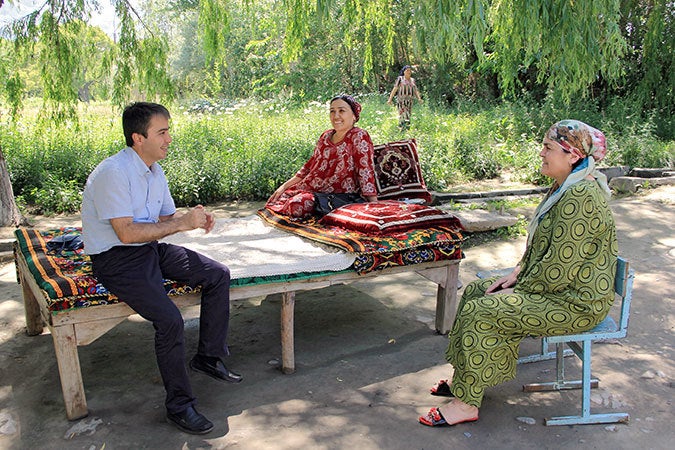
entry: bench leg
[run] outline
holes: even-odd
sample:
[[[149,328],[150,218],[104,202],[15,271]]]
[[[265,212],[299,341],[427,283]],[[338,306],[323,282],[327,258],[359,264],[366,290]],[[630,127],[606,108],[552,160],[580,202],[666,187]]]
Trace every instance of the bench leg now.
[[[24,277],[22,273],[20,273],[20,280],[22,288],[27,334],[31,336],[40,335],[43,331],[44,325],[42,319],[39,304],[33,292]]]
[[[66,325],[64,326],[52,327],[51,331],[53,339],[61,383],[67,418],[70,420],[76,420],[87,416],[88,412],[77,348],[77,344],[74,325]]]
[[[290,374],[295,372],[294,348],[294,314],[295,292],[282,292],[281,317],[281,334],[282,356],[282,372],[286,374]]]
[[[459,264],[452,264],[447,266],[446,279],[444,285],[440,284],[438,286],[435,325],[437,332],[441,334],[445,334],[449,332],[453,324],[456,315],[458,303],[457,294],[457,289],[459,277]]]

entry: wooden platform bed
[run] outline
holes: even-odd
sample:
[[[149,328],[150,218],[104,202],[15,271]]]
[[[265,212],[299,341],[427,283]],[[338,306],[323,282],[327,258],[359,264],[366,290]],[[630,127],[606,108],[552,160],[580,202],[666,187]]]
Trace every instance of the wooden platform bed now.
[[[191,248],[226,264],[231,272],[231,301],[278,293],[282,295],[280,314],[282,365],[283,373],[295,372],[294,343],[294,310],[295,292],[322,288],[368,278],[406,272],[414,272],[438,284],[435,325],[438,332],[444,334],[450,330],[456,310],[459,264],[463,256],[461,245],[463,239],[460,221],[450,214],[427,206],[432,198],[423,180],[415,139],[410,139],[374,146],[374,162],[379,202],[348,205],[320,218],[292,219],[265,209],[248,218],[222,219],[207,236],[200,231],[176,234],[164,240]],[[39,335],[47,325],[53,339],[67,416],[71,421],[88,415],[77,346],[90,344],[135,312],[109,292],[92,276],[89,258],[80,250],[60,253],[49,250],[47,244],[57,236],[82,232],[79,228],[66,227],[58,230],[38,230],[22,228],[16,230],[15,257],[18,281],[22,285],[28,335]],[[191,287],[164,280],[167,293],[180,308],[199,304],[199,293]]]
[[[70,279],[59,266],[71,264],[70,258],[89,260],[85,255],[50,255],[45,245],[52,236],[80,230],[72,228],[43,232],[31,229],[16,230],[15,257],[18,281],[22,286],[28,335],[39,335],[47,325],[52,335],[61,383],[67,418],[73,420],[85,417],[88,413],[77,346],[89,345],[135,312],[121,301],[97,301],[101,296],[91,290],[91,284],[83,286],[81,278]],[[283,373],[293,373],[295,369],[294,344],[294,305],[296,291],[318,289],[368,278],[406,272],[414,272],[438,284],[435,325],[438,333],[447,333],[453,321],[457,303],[458,272],[461,259],[460,239],[452,245],[455,250],[444,259],[414,264],[389,266],[366,272],[358,272],[352,269],[311,273],[295,278],[273,278],[261,281],[260,277],[233,283],[230,294],[233,301],[271,294],[282,294],[280,316],[282,367]],[[179,307],[199,305],[199,292],[173,287],[166,290]],[[54,297],[71,295],[83,289],[85,293],[74,302],[66,304]]]

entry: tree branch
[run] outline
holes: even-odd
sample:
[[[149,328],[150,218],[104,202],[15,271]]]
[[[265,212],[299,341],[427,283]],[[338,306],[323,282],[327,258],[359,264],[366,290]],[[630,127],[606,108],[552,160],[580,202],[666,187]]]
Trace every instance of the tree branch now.
[[[135,9],[128,0],[120,0],[119,2],[126,4],[128,8],[133,14],[137,19],[145,30],[154,38],[154,34],[150,28],[146,25],[141,16]]]

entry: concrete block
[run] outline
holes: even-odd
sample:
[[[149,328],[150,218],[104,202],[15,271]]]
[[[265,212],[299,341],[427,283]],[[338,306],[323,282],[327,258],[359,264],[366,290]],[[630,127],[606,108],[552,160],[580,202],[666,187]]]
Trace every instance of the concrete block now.
[[[647,178],[657,178],[667,176],[663,174],[673,170],[670,168],[633,168],[627,175],[634,177]]]
[[[611,180],[609,183],[610,188],[619,193],[635,193],[640,187],[655,187],[669,185],[675,185],[675,177],[662,177],[652,178],[630,177],[618,177]]]
[[[598,167],[598,171],[602,173],[606,176],[608,181],[612,179],[621,176],[625,176],[629,174],[630,168],[629,166],[615,166],[611,167]]]
[[[491,231],[500,228],[515,225],[518,219],[515,217],[504,213],[504,215],[484,210],[477,210],[472,210],[452,211],[453,214],[460,220],[466,231],[471,232]]]

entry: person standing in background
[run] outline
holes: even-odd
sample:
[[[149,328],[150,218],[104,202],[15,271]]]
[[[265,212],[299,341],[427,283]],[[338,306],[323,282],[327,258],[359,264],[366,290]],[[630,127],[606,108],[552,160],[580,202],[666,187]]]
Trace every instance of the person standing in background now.
[[[412,70],[411,66],[407,65],[402,68],[388,99],[388,104],[392,104],[393,97],[396,96],[399,119],[399,127],[403,130],[407,129],[410,125],[413,102],[415,96],[421,102],[423,102],[418,89],[412,76]]]

